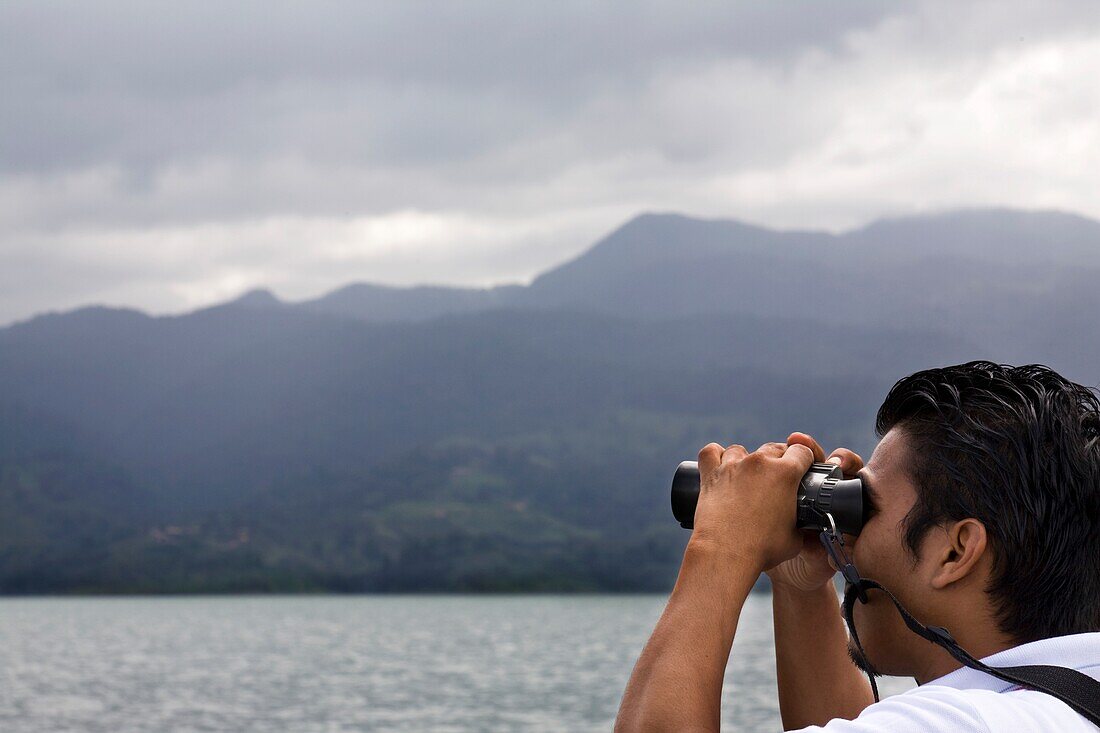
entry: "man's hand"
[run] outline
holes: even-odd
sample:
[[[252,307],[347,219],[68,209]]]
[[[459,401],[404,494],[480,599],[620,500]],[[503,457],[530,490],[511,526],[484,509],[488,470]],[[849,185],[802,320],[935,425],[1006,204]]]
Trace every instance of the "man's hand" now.
[[[725,670],[741,609],[761,571],[798,554],[802,535],[795,529],[797,485],[814,460],[811,447],[770,442],[750,455],[740,444],[725,448],[713,443],[699,452],[700,494],[696,509],[694,530],[669,601],[634,669],[624,694],[616,724],[616,731],[655,730],[718,730],[720,726],[721,693]]]
[[[816,533],[805,531],[801,533],[801,549],[796,556],[783,562],[766,572],[774,585],[800,592],[808,592],[816,590],[830,581],[836,571],[831,564],[827,554]],[[804,445],[812,450],[815,462],[831,462],[840,465],[845,478],[854,478],[856,473],[863,467],[863,460],[859,455],[847,449],[839,448],[833,451],[827,459],[822,448],[815,439],[805,433],[791,433],[787,440],[788,445]]]
[[[781,716],[784,730],[799,729],[812,725],[823,726],[834,718],[853,719],[874,700],[868,682],[847,658],[848,637],[837,596],[830,582],[835,572],[816,533],[802,530],[802,552],[768,571],[773,584],[772,602],[775,636],[776,668]],[[852,478],[863,466],[863,461],[857,454],[845,449],[836,449],[827,460],[839,464],[845,477]],[[812,450],[815,461],[826,461],[824,451],[814,439],[804,433],[792,433],[787,444],[800,444]]]
[[[669,602],[635,667],[621,704],[615,730],[719,730],[721,695],[725,670],[741,609],[760,573],[800,554],[803,533],[795,528],[797,486],[821,449],[808,441],[790,440],[786,443],[768,443],[750,455],[743,446],[710,444],[699,452],[700,488],[693,533]],[[844,652],[846,638],[836,597],[823,591],[817,595],[829,595],[830,606],[818,606],[811,615],[795,614],[795,619],[814,626],[825,619],[829,652],[845,665],[829,671],[842,688],[829,687],[829,694],[843,698],[843,688],[851,687],[866,706],[858,672],[849,662]],[[793,648],[779,669],[787,670],[789,659],[804,664],[806,657]],[[830,663],[813,658],[813,665],[802,665],[814,675]],[[855,703],[841,710],[857,709]]]
[[[814,460],[813,448],[799,441],[788,444],[768,442],[751,454],[741,445],[732,445],[727,448],[713,442],[699,452],[700,492],[689,549],[695,547],[746,563],[756,574],[798,555],[802,547],[802,534],[795,529],[797,488],[800,480]]]

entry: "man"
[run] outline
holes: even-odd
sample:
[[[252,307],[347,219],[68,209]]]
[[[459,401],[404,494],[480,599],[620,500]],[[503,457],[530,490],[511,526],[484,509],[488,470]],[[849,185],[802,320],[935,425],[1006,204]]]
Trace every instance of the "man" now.
[[[1010,367],[976,362],[919,372],[896,383],[877,414],[876,428],[881,440],[867,465],[853,452],[839,448],[828,458],[862,479],[873,510],[858,538],[847,538],[846,547],[862,577],[879,581],[923,625],[946,627],[961,647],[991,666],[1057,665],[1100,679],[1100,401],[1094,393],[1041,366]],[[779,703],[785,729],[846,732],[1097,731],[1096,727],[1056,697],[1012,684],[963,666],[944,650],[910,631],[884,592],[869,589],[866,604],[855,604],[854,624],[865,657],[849,641],[831,580],[834,572],[817,537],[795,530],[795,496],[799,477],[825,453],[812,437],[794,432],[785,443],[767,443],[751,454],[743,446],[709,444],[699,452],[701,487],[693,531],[670,600],[633,672],[620,707],[616,730],[718,730],[722,681],[741,607],[761,571],[772,578]],[[874,704],[870,687],[850,658],[872,673],[914,677],[919,687]]]

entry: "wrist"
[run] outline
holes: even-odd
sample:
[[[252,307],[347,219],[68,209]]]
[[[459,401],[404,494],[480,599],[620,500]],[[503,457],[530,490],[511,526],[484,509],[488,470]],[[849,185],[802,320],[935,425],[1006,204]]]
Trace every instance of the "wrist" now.
[[[746,592],[752,588],[762,571],[750,555],[744,552],[742,548],[732,548],[722,543],[714,543],[701,539],[693,538],[686,547],[677,584],[699,580],[704,585],[714,585],[719,588],[731,590],[745,586]]]
[[[763,572],[766,565],[761,552],[749,542],[732,540],[740,533],[729,532],[720,537],[705,532],[695,531],[689,540],[685,552],[685,560],[690,556],[697,559],[718,563],[731,570],[735,568],[752,572],[756,576]]]
[[[775,601],[787,605],[838,606],[839,600],[832,579],[814,588],[806,589],[780,582],[772,582],[772,593]]]
[[[669,606],[684,609],[690,609],[693,614],[705,609],[705,624],[716,624],[724,638],[727,633],[731,639],[741,609],[759,576],[759,572],[755,571],[736,554],[731,554],[723,548],[689,541],[676,583],[670,596]]]

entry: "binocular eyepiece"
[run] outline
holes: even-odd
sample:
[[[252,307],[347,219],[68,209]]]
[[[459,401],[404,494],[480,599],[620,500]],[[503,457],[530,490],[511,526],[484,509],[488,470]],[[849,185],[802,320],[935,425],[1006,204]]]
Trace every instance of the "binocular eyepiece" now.
[[[861,479],[844,479],[840,466],[830,463],[814,463],[800,481],[796,501],[797,510],[796,527],[858,536],[867,517],[868,503],[865,499]],[[697,462],[685,461],[680,464],[673,478],[671,496],[673,514],[684,529],[692,529],[700,488],[700,476]]]

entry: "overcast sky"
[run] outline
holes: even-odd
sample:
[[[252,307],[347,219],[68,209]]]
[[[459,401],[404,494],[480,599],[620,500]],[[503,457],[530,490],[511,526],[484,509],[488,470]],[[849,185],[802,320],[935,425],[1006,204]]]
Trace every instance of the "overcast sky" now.
[[[90,302],[132,306],[159,313],[193,309],[265,285],[286,299],[308,298],[350,281],[479,285],[522,281],[576,254],[628,218],[646,209],[742,219],[780,227],[849,228],[883,215],[987,204],[1062,209],[1100,217],[1100,2],[697,2],[350,2],[254,3],[44,2],[0,3],[0,323]]]

